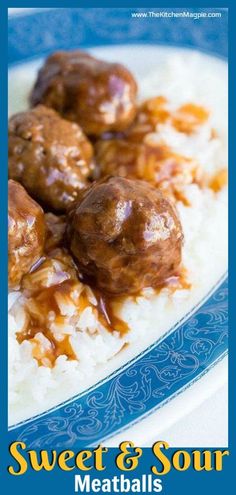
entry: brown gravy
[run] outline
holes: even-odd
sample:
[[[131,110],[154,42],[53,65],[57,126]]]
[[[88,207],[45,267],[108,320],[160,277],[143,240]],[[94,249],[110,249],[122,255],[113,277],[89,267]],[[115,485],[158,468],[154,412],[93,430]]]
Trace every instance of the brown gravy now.
[[[22,284],[22,290],[27,299],[26,300],[27,323],[24,330],[17,334],[17,339],[20,344],[25,340],[31,340],[34,344],[33,355],[40,365],[54,366],[56,360],[59,355],[65,354],[69,360],[73,360],[77,358],[71,346],[69,336],[64,336],[62,340],[57,340],[49,327],[49,315],[53,312],[53,323],[60,325],[66,324],[66,317],[62,315],[59,307],[57,303],[57,297],[61,295],[65,297],[68,301],[76,304],[76,308],[80,313],[91,304],[85,290],[80,293],[78,301],[72,300],[71,296],[74,286],[80,282],[79,275],[75,276],[71,271],[71,266],[68,262],[68,280],[65,276],[67,271],[59,271],[55,275],[55,284],[49,287],[43,287],[42,282],[38,276],[40,270],[44,270],[44,264],[48,270],[50,261],[46,256],[44,261],[32,272],[24,277]],[[117,331],[122,337],[129,329],[128,324],[117,316],[115,307],[118,302],[118,298],[114,299],[113,297],[103,294],[99,290],[91,288],[97,301],[97,306],[93,306],[94,311],[96,311],[99,322],[110,332]],[[40,343],[35,335],[39,333],[43,334],[48,340],[50,344],[50,348],[42,353],[40,349]],[[65,250],[62,257],[65,258]]]
[[[69,336],[64,336],[63,340],[57,340],[48,327],[47,322],[47,315],[52,311],[55,315],[55,323],[63,323],[63,318],[60,313],[60,311],[55,299],[55,295],[60,292],[65,294],[69,293],[72,287],[71,281],[66,281],[48,288],[40,289],[32,294],[28,300],[27,309],[28,323],[25,330],[17,334],[17,339],[20,344],[24,340],[32,340],[36,346],[33,351],[33,355],[38,361],[39,365],[43,365],[47,360],[49,366],[53,366],[58,356],[64,354],[70,359],[77,359],[69,340]],[[40,344],[36,338],[36,333],[42,333],[47,338],[50,343],[50,349],[43,353],[40,350]],[[35,310],[36,307],[39,311]]]
[[[118,304],[122,304],[122,298],[115,298],[111,296],[105,295],[101,293],[97,293],[96,295],[98,303],[98,318],[101,324],[110,331],[116,330],[122,336],[128,332],[129,330],[128,324],[116,315],[116,310],[115,312],[114,306]]]
[[[58,356],[65,354],[70,361],[77,359],[70,342],[70,336],[64,334],[61,339],[57,339],[50,327],[50,314],[53,313],[53,323],[60,325],[67,324],[66,317],[61,311],[57,301],[60,296],[75,305],[77,311],[81,313],[86,307],[92,306],[100,323],[110,332],[117,331],[121,337],[129,331],[129,325],[118,316],[118,310],[126,298],[106,294],[94,287],[93,283],[80,275],[66,248],[65,237],[66,223],[64,214],[60,217],[48,212],[45,216],[46,224],[46,241],[43,255],[30,272],[23,279],[21,288],[26,299],[27,322],[23,331],[17,334],[17,339],[20,344],[25,340],[29,340],[34,344],[32,353],[39,365],[53,367]],[[109,139],[119,140],[124,146],[118,152],[115,148],[116,168],[117,172],[117,159],[121,166],[125,165],[128,175],[134,173],[135,178],[141,178],[153,182],[175,201],[182,201],[186,207],[191,205],[178,184],[187,177],[186,182],[196,183],[201,187],[208,187],[217,194],[227,183],[227,169],[219,170],[213,177],[204,177],[200,174],[197,166],[191,160],[172,151],[167,145],[154,143],[148,138],[148,134],[156,131],[157,125],[169,122],[177,131],[187,134],[191,134],[207,121],[209,114],[205,108],[189,103],[178,108],[175,112],[171,112],[168,107],[168,102],[166,98],[159,96],[145,101],[139,108],[136,118],[127,131],[115,134],[111,133],[104,134],[102,140],[107,141],[109,146]],[[155,288],[154,293],[158,294],[166,287],[172,294],[177,290],[191,290],[191,285],[188,281],[187,271],[182,267],[179,272],[167,279],[162,285]],[[51,269],[52,259],[62,263],[63,268],[56,268],[53,274],[53,285],[47,287],[42,282],[41,271],[45,274]],[[73,288],[77,286],[80,282],[90,287],[98,305],[92,305],[85,288],[79,293],[78,300],[72,299]],[[47,339],[48,345],[44,348],[36,334],[41,334]],[[134,300],[142,296],[141,292],[128,297]],[[212,129],[211,139],[216,138],[216,131]],[[131,158],[130,163],[126,160],[130,153]],[[134,169],[134,162],[139,165]],[[113,171],[108,168],[109,175]],[[141,144],[141,148],[134,147]],[[142,155],[139,149],[144,150]],[[124,151],[124,160],[121,152]],[[104,164],[109,167],[109,162]]]
[[[228,181],[228,172],[226,168],[222,169],[219,170],[219,171],[215,173],[213,177],[210,179],[209,186],[215,193],[219,192],[222,188],[226,186]]]
[[[35,345],[32,353],[34,358],[37,359],[39,365],[45,365],[49,367],[53,367],[58,356],[62,355],[66,355],[69,360],[76,360],[77,358],[74,352],[70,343],[69,336],[65,336],[62,341],[57,341],[53,335],[48,328],[40,326],[37,318],[33,319],[31,315],[28,328],[26,333],[22,332],[17,334],[17,339],[20,344],[25,340],[31,340]],[[35,337],[38,332],[41,332],[47,338],[50,343],[50,349],[42,352],[40,348],[40,343]]]
[[[68,324],[67,316],[63,315],[58,304],[58,298],[63,297],[66,301],[75,305],[76,311],[81,312],[87,307],[91,305],[86,289],[89,285],[98,304],[92,306],[100,323],[110,332],[116,331],[122,336],[126,334],[129,330],[129,325],[117,315],[119,308],[125,300],[125,297],[109,295],[102,292],[93,286],[92,282],[84,279],[77,272],[72,270],[73,262],[65,249],[60,251],[56,251],[57,256],[56,261],[61,259],[64,263],[63,268],[59,267],[57,272],[54,275],[55,284],[49,287],[42,286],[42,279],[40,269],[45,277],[44,271],[50,270],[50,264],[52,261],[47,255],[42,263],[32,272],[25,276],[22,283],[22,289],[26,299],[27,322],[23,331],[17,334],[17,339],[20,344],[25,340],[29,340],[34,344],[32,353],[34,358],[37,359],[39,365],[53,367],[58,356],[62,355],[66,355],[69,360],[76,360],[77,358],[70,343],[70,339],[69,335],[63,335],[62,339],[58,340],[50,329],[50,315],[53,315],[53,323],[60,325]],[[177,273],[168,279],[160,286],[155,289],[156,295],[165,287],[172,291],[180,289],[189,289],[190,285],[187,280],[187,272],[183,268]],[[46,348],[41,345],[40,339],[36,334],[42,334],[48,340]],[[81,281],[85,285],[79,293],[78,297],[73,295]],[[141,292],[129,297],[135,301],[138,297],[143,296]],[[68,264],[66,269],[66,260]]]
[[[198,127],[202,125],[207,121],[209,116],[209,112],[203,107],[192,103],[188,103],[180,107],[174,114],[172,119],[172,123],[175,128],[180,132],[187,134],[192,134]]]

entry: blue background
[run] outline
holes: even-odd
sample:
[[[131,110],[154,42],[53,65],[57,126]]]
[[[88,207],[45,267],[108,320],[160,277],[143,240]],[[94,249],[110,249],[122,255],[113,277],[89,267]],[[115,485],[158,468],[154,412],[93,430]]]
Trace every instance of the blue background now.
[[[35,448],[48,447],[78,447],[82,444],[93,445],[139,420],[174,397],[198,379],[224,356],[228,348],[228,321],[227,309],[228,293],[227,282],[206,301],[194,315],[181,322],[145,352],[140,355],[102,382],[57,408],[31,420],[12,427],[9,435],[10,439],[24,440],[28,446]],[[8,26],[8,35],[9,43],[8,58],[10,63],[22,62],[48,53],[59,48],[86,47],[90,45],[126,43],[160,43],[199,48],[224,56],[227,51],[227,11],[221,11],[222,17],[218,19],[170,18],[131,18],[132,9],[72,9],[52,9],[10,18]],[[174,9],[178,13],[183,9]],[[196,9],[200,12],[207,9]],[[164,9],[154,9],[158,12]],[[190,9],[192,13],[196,10]]]
[[[1,383],[1,397],[5,397],[4,403],[1,428],[2,432],[2,444],[0,454],[0,461],[4,476],[0,479],[7,482],[7,491],[15,490],[23,493],[49,493],[53,491],[57,493],[74,493],[74,473],[65,473],[57,471],[50,473],[34,473],[30,472],[22,477],[14,477],[6,476],[6,466],[9,462],[8,449],[6,402],[6,348],[7,344],[6,331],[6,298],[7,276],[7,258],[6,215],[1,215],[1,252],[2,264],[0,293],[2,308],[1,317],[3,334],[1,347],[2,355],[1,365],[2,369],[2,374],[5,378]],[[235,427],[230,416],[231,423],[230,438],[231,457],[226,459],[224,472],[220,473],[195,473],[191,471],[180,473],[173,472],[163,479],[164,488],[163,493],[173,494],[178,493],[203,493],[231,493],[233,487],[229,490],[229,479],[232,474],[233,451],[234,447],[233,440],[235,432]],[[6,145],[7,137],[7,103],[5,97],[0,100],[1,115],[1,151],[2,165],[1,188],[1,211],[6,212],[7,149]],[[215,51],[225,56],[227,52],[227,40],[216,31],[210,27],[211,42],[215,45]],[[2,55],[1,64],[1,95],[6,95],[7,85],[7,58]],[[1,24],[2,28],[0,33],[2,46],[6,44],[7,28],[7,22],[6,11],[1,10]],[[135,476],[140,474],[149,472],[150,462],[150,450],[147,450],[139,470],[135,470]],[[103,477],[116,474],[111,455],[109,464],[105,473],[101,473]],[[206,51],[210,50],[208,45],[209,39],[205,34],[201,42],[201,48]],[[234,362],[230,359],[231,377],[235,367]],[[233,182],[235,173],[231,170],[230,175]],[[24,6],[33,6],[28,2],[24,2]],[[48,6],[45,2],[41,2],[39,6]],[[231,239],[230,246],[232,250],[234,239]],[[187,44],[192,45],[191,36]],[[16,1],[13,6],[21,6]],[[99,44],[99,40],[95,41],[91,44]],[[37,56],[37,46],[33,53]],[[231,277],[232,288],[235,282]],[[214,11],[218,2],[214,2]],[[231,201],[233,199],[231,186]],[[232,20],[234,13],[231,9]],[[137,0],[133,5],[137,7]],[[154,2],[149,2],[150,7]],[[231,402],[231,413],[232,411],[232,400]],[[53,6],[52,1],[49,6]],[[96,478],[97,473],[93,473]],[[48,50],[51,51],[51,45]]]
[[[134,9],[112,8],[105,11],[101,8],[93,9],[61,9],[56,10],[34,13],[33,18],[29,16],[18,17],[16,22],[14,18],[9,22],[9,50],[8,57],[9,63],[20,61],[25,58],[45,55],[56,49],[64,49],[112,44],[127,43],[159,43],[167,45],[194,47],[226,57],[228,44],[227,35],[227,11],[221,11],[222,18],[201,18],[197,20],[190,18],[131,18],[131,11],[140,12],[147,9],[132,8]],[[184,8],[192,12],[206,12],[210,9],[200,8]],[[172,10],[172,8],[152,8],[153,11],[158,12]],[[176,12],[182,11],[182,9],[175,9]]]
[[[106,470],[99,472],[91,471],[82,473],[77,470],[70,472],[63,472],[58,468],[51,472],[43,472],[33,473],[30,471],[22,476],[8,476],[7,486],[9,490],[15,490],[15,493],[28,494],[32,493],[49,495],[53,494],[64,494],[68,495],[74,493],[74,475],[79,474],[83,475],[88,474],[95,478],[109,478],[115,475],[119,476],[122,472],[116,468],[114,460],[118,452],[118,449],[111,449],[110,454],[105,457],[106,461]],[[171,471],[166,475],[156,477],[162,479],[163,488],[162,495],[192,495],[199,494],[222,495],[228,493],[233,493],[233,485],[229,488],[230,469],[232,469],[232,464],[229,457],[225,457],[224,470],[220,472],[197,472],[192,469],[184,472]],[[127,477],[134,478],[141,477],[142,474],[151,474],[150,466],[158,464],[150,449],[144,449],[143,455],[140,461],[138,468],[134,471],[122,473]],[[174,451],[172,449],[168,455],[169,459]]]

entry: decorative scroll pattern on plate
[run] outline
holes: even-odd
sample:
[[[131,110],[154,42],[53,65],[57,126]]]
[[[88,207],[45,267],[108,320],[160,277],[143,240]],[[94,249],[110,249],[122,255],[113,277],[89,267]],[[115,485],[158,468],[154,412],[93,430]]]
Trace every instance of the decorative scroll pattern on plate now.
[[[134,360],[88,392],[50,411],[27,422],[17,425],[9,431],[9,438],[25,441],[28,447],[35,448],[78,447],[82,445],[95,444],[162,406],[197,380],[226,354],[228,343],[228,332],[227,309],[228,301],[226,280],[214,293],[190,318],[176,326],[161,340]],[[131,9],[105,9],[106,23],[104,23],[104,9],[91,9],[47,9],[39,13],[9,18],[9,63],[23,62],[32,57],[41,57],[55,50],[112,44],[148,43],[191,47],[227,56],[227,9],[217,9],[223,14],[219,23],[216,19],[202,19],[180,18],[139,18],[131,19]],[[187,8],[189,12],[209,11],[211,9]],[[156,8],[152,11],[159,12],[163,10]],[[134,9],[139,13],[145,9]],[[172,9],[179,12],[184,9]]]
[[[111,376],[108,380],[97,385],[93,390],[50,412],[12,430],[14,438],[26,442],[27,446],[33,448],[41,448],[45,447],[64,448],[96,443],[102,439],[116,432],[130,423],[136,421],[146,414],[170,400],[183,389],[191,384],[207,371],[227,352],[228,336],[228,296],[227,281],[225,281],[191,317],[168,333],[163,339],[150,348],[148,352],[140,355],[125,368],[119,370],[115,376]]]

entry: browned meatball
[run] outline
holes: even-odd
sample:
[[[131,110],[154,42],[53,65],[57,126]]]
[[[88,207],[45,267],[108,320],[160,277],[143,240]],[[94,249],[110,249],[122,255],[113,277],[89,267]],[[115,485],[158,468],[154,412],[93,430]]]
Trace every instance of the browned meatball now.
[[[13,288],[18,286],[23,275],[27,273],[40,258],[43,252],[45,232],[43,211],[39,205],[31,198],[20,184],[12,180],[9,180],[8,187],[8,277],[9,287]]]
[[[181,260],[181,252],[183,236],[181,225],[174,208],[161,192],[146,182],[118,177],[108,177],[103,180],[93,184],[89,189],[80,193],[80,197],[70,209],[67,231],[71,251],[82,273],[92,278],[99,288],[109,293],[118,294],[132,294],[146,287],[154,287],[161,284],[177,270]]]
[[[37,200],[49,209],[64,211],[69,204],[74,200],[79,190],[87,185],[87,180],[93,169],[93,164],[92,160],[93,154],[92,146],[83,133],[81,129],[77,124],[69,122],[63,119],[53,110],[41,105],[31,110],[14,115],[9,122],[9,177],[21,182],[30,194]]]
[[[56,52],[48,58],[40,72],[31,96],[31,102],[33,106],[39,103],[52,107],[68,119],[79,123],[86,134],[98,135],[109,130],[119,131],[125,129],[132,121],[135,115],[135,101],[137,90],[137,85],[132,75],[123,65],[101,61],[81,51],[72,52]]]

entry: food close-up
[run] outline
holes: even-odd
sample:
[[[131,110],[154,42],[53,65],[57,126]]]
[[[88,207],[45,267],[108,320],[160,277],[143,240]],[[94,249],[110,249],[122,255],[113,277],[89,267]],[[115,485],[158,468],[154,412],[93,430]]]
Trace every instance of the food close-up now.
[[[9,268],[9,422],[13,424],[44,412],[92,386],[154,343],[201,300],[227,269],[227,117],[220,112],[224,105],[220,82],[208,97],[200,67],[209,72],[209,85],[217,81],[218,67],[209,68],[204,58],[190,57],[189,53],[167,54],[155,71],[153,67],[145,74],[133,69],[135,62],[129,64],[129,49],[125,61],[110,54],[106,59],[79,48],[78,50],[56,51],[35,67],[27,69],[29,77],[23,102],[10,104],[9,131],[9,179],[8,246]],[[16,93],[16,80],[10,88],[10,99]]]

